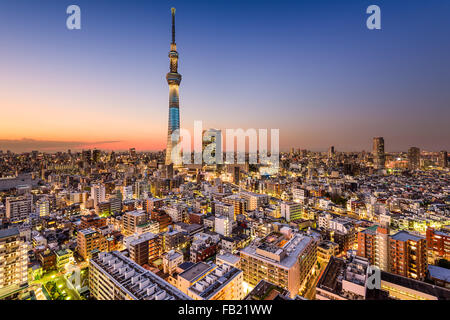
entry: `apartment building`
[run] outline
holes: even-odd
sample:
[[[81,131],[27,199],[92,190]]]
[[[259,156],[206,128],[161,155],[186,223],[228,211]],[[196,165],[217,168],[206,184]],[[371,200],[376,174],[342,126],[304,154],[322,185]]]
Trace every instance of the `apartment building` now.
[[[260,241],[256,241],[240,251],[240,266],[244,273],[244,281],[251,286],[256,286],[260,280],[266,280],[290,291],[293,298],[300,290],[309,276],[317,260],[317,244],[314,238],[299,233],[295,233],[291,235],[274,232]]]
[[[155,274],[150,271],[145,269],[119,252],[114,251],[109,253],[99,253],[97,257],[89,260],[89,287],[92,297],[98,300],[192,300],[191,298]]]
[[[23,196],[13,197],[6,197],[6,218],[10,221],[14,223],[23,221],[29,218],[30,214],[32,211],[32,195],[24,195]]]
[[[209,264],[202,262],[198,262],[183,272],[178,275],[178,288],[192,298],[196,300],[241,300],[244,298],[243,277],[243,272],[235,267],[225,264],[218,266],[214,264]]]
[[[89,259],[96,255],[99,252],[107,251],[108,245],[106,238],[102,234],[101,232],[96,229],[92,228],[86,228],[88,229],[79,230],[77,236],[77,252],[85,259]]]
[[[428,227],[426,231],[426,236],[428,256],[428,260],[430,264],[431,264],[440,259],[450,260],[450,233],[442,230],[435,230],[434,228]]]
[[[141,210],[137,210],[133,211],[127,212],[123,215],[122,219],[123,223],[123,233],[126,235],[131,235],[137,232],[137,230],[138,226],[146,224],[148,221],[148,215],[145,211]]]
[[[266,205],[270,202],[269,201],[268,195],[255,193],[247,191],[241,191],[239,194],[241,198],[242,198],[246,201],[247,205],[247,210],[249,211],[253,211],[259,209],[259,207]]]
[[[423,237],[415,235],[405,231],[401,231],[390,237],[389,242],[390,268],[390,272],[406,277],[420,280],[424,280],[426,276],[427,264],[427,258],[426,239]]]
[[[0,230],[0,299],[9,299],[15,296],[24,288],[28,287],[28,253],[27,255],[28,246],[21,236],[19,230],[16,228],[12,228],[8,229],[4,229]]]
[[[160,242],[158,236],[152,233],[148,232],[139,235],[135,234],[124,239],[124,244],[127,248],[129,252],[130,259],[142,266],[158,258],[160,253]]]
[[[301,219],[302,211],[302,205],[298,203],[294,202],[282,202],[280,206],[281,216],[282,217],[288,222],[292,220],[296,220]]]
[[[358,233],[358,247],[357,252],[358,256],[364,257],[368,259],[371,264],[376,266],[385,271],[389,271],[389,229],[376,225],[375,225]]]

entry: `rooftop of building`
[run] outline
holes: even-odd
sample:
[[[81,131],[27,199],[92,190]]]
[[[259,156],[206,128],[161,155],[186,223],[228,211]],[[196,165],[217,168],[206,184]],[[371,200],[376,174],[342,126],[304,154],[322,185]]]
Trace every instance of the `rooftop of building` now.
[[[87,228],[77,231],[81,233],[85,236],[91,235],[97,233],[97,231],[95,229],[91,228]]]
[[[242,271],[232,266],[225,264],[216,267],[212,264],[211,269],[215,269],[210,273],[190,287],[189,290],[195,293],[204,299],[208,300],[212,297],[230,282],[240,273],[242,273]]]
[[[235,265],[240,259],[240,257],[231,253],[227,252],[225,253],[216,255],[216,262],[218,258],[219,259],[225,262],[230,264],[231,265]]]
[[[288,239],[284,235],[274,232],[265,237],[260,243],[252,243],[240,251],[241,253],[264,260],[268,262],[275,263],[282,267],[291,268],[298,260],[298,258],[306,247],[313,241],[315,241],[312,237],[298,233],[293,234],[292,238]],[[265,254],[266,251],[269,254]]]
[[[136,210],[132,211],[129,211],[124,214],[128,215],[132,215],[136,217],[143,215],[146,215],[146,212],[143,210]]]
[[[430,277],[440,280],[450,283],[450,269],[448,269],[441,267],[432,265],[428,265],[428,270]]]
[[[190,268],[194,265],[194,263],[190,261],[185,261],[187,262],[184,262],[179,265],[178,264],[178,268],[184,271],[188,270]]]
[[[0,239],[9,237],[19,235],[19,229],[17,228],[9,228],[7,229],[0,229]]]
[[[192,283],[193,282],[208,272],[214,267],[204,262],[198,262],[187,269],[183,272],[179,274],[179,278],[180,277]]]
[[[157,238],[158,236],[150,232],[146,232],[139,235],[136,235],[130,236],[130,240],[131,240],[129,244],[132,245],[136,245],[145,241],[148,241]]]
[[[117,251],[108,253],[104,252],[99,253],[97,257],[90,260],[91,264],[99,269],[103,270],[106,275],[122,288],[125,292],[136,300],[191,300],[191,298],[152,272],[143,268],[133,261]]]
[[[420,292],[428,294],[435,297],[439,300],[450,300],[450,290],[445,288],[434,285],[421,281],[405,277],[395,274],[387,272],[381,271],[381,280],[387,282],[392,283],[396,285],[401,286]]]
[[[248,294],[243,300],[277,300],[280,298],[284,300],[290,299],[290,293],[289,291],[274,284],[265,280],[260,280],[256,286]]]
[[[180,229],[189,233],[197,231],[203,228],[203,226],[198,224],[189,224],[181,222],[176,222],[178,223],[175,223],[176,228],[180,228]]]
[[[173,250],[168,252],[167,252],[163,254],[163,256],[165,259],[172,260],[180,257],[183,256],[181,253]]]
[[[421,236],[415,235],[409,232],[405,231],[400,231],[395,234],[391,236],[391,239],[398,241],[416,241],[424,240],[425,238]]]

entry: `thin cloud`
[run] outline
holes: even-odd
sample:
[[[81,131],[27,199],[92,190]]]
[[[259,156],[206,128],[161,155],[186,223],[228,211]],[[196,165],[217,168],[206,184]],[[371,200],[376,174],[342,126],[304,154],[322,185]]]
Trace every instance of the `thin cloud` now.
[[[19,153],[24,152],[29,152],[33,150],[52,152],[57,151],[63,151],[69,149],[77,150],[82,148],[87,145],[100,145],[121,142],[119,141],[99,141],[95,142],[77,141],[62,141],[40,140],[26,138],[14,140],[12,139],[0,139],[0,150],[8,150]]]

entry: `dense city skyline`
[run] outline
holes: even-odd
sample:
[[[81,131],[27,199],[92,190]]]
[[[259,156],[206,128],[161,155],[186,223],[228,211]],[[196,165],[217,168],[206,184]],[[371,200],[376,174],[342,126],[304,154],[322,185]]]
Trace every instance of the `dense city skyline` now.
[[[299,2],[244,2],[175,4],[109,0],[69,2],[17,0],[0,6],[0,21],[12,24],[0,29],[7,45],[0,58],[0,89],[3,120],[0,127],[0,300],[43,301],[142,301],[147,306],[162,310],[166,317],[206,318],[279,315],[315,300],[327,301],[450,300],[450,186],[448,110],[450,70],[446,54],[450,47],[440,28],[446,5],[437,1],[432,10],[416,1],[407,6],[382,4],[376,5],[350,0],[341,6],[331,1]],[[55,25],[66,18],[65,32]],[[44,315],[62,314],[52,308]]]
[[[382,11],[382,30],[368,30],[365,25],[367,3],[358,1],[347,1],[338,5],[330,1],[272,3],[266,1],[237,3],[233,1],[221,2],[127,2],[126,6],[120,1],[78,1],[82,14],[82,30],[70,31],[65,28],[67,1],[18,1],[0,4],[1,36],[7,45],[1,54],[0,99],[4,118],[8,119],[0,129],[0,148],[19,152],[37,149],[45,151],[91,148],[123,150],[133,147],[140,151],[165,149],[167,126],[167,85],[163,75],[167,72],[167,43],[170,38],[170,23],[167,13],[172,5],[178,8],[180,71],[185,77],[180,94],[182,127],[192,130],[194,120],[202,120],[208,128],[280,128],[280,149],[300,148],[325,151],[332,144],[340,151],[371,150],[371,137],[384,136],[386,141],[386,151],[405,151],[413,145],[432,152],[450,148],[448,117],[450,66],[448,60],[450,45],[442,40],[449,29],[445,13],[450,4],[433,0],[433,5],[411,0],[406,8],[400,3],[378,1]],[[285,80],[293,74],[296,80]]]

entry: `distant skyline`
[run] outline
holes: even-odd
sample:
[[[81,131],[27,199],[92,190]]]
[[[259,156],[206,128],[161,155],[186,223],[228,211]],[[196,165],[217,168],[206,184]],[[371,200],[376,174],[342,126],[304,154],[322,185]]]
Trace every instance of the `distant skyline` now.
[[[125,150],[134,146],[138,151],[163,150],[166,144],[168,101],[168,88],[165,76],[169,69],[168,54],[170,42],[170,7],[177,7],[177,48],[180,55],[179,72],[184,76],[180,88],[180,109],[181,127],[192,130],[194,120],[202,120],[205,128],[255,128],[280,128],[280,150],[295,148],[323,151],[332,145],[339,151],[371,151],[373,136],[384,136],[386,152],[404,151],[413,146],[430,151],[450,150],[450,63],[449,22],[450,2],[445,0],[415,1],[346,1],[317,0],[301,1],[230,1],[50,0],[1,0],[0,5],[0,36],[2,43],[0,54],[0,104],[2,121],[0,128],[0,150],[19,152],[35,150],[50,151],[78,150],[89,148]],[[82,13],[82,30],[70,31],[66,28],[66,7],[72,4],[80,5]],[[366,27],[366,8],[372,4],[380,5],[382,14],[382,30],[369,31]]]

